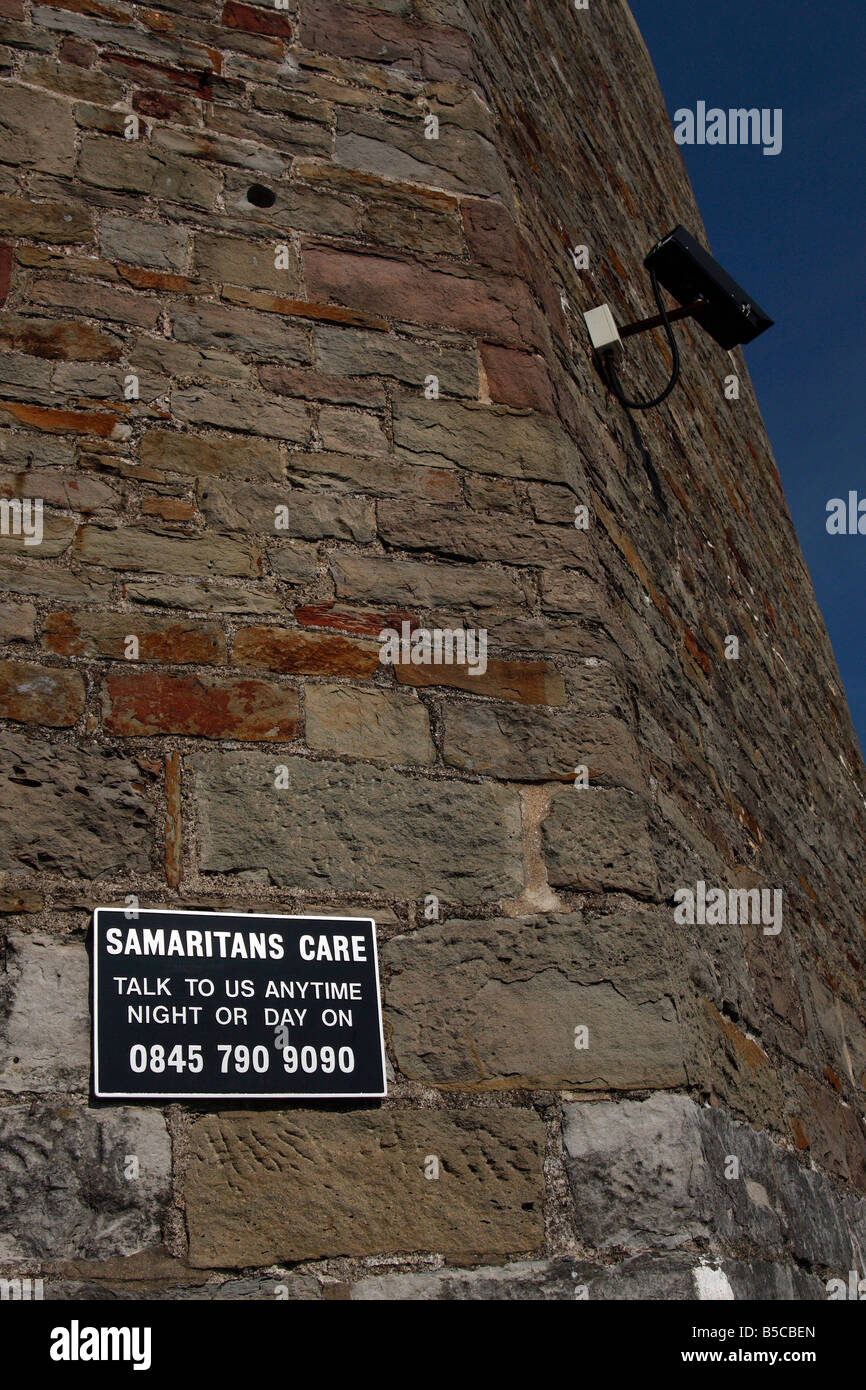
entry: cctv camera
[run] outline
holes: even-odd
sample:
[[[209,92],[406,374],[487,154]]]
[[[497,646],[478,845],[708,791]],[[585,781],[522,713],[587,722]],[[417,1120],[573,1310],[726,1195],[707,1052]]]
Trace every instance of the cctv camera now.
[[[751,341],[774,323],[700,245],[683,226],[679,225],[650,251],[644,262],[647,269],[654,271],[660,283],[684,306],[703,300],[693,311],[693,316],[721,347],[728,349]]]

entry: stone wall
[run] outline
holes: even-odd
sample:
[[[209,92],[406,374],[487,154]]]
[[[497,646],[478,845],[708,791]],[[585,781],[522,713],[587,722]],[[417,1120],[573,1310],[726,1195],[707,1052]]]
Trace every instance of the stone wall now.
[[[457,1298],[824,1297],[826,1280],[863,1269],[866,1229],[863,766],[833,658],[742,358],[682,324],[684,379],[668,403],[633,424],[600,383],[580,314],[605,299],[623,320],[650,312],[643,255],[678,220],[705,236],[647,54],[622,0],[524,0],[299,0],[285,9],[233,0],[0,0],[0,486],[5,499],[44,499],[43,542],[0,536],[0,908],[6,916],[0,1047],[0,1275],[44,1274],[48,1296]],[[97,1106],[90,1100],[87,929],[93,905],[371,912],[379,928],[390,1080],[384,1104]],[[377,634],[400,622],[489,632],[487,671],[381,665]],[[674,892],[695,884],[783,890],[784,925],[678,926]],[[668,365],[657,338],[629,345],[627,384],[660,385]]]

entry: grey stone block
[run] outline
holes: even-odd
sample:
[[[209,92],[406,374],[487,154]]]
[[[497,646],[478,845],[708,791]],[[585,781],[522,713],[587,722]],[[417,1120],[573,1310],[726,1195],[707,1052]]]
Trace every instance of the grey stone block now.
[[[30,936],[16,932],[7,938],[6,971],[0,975],[0,1089],[12,1092],[78,1090],[86,1089],[89,1077],[89,961],[83,944],[65,943],[43,935]]]
[[[132,1254],[159,1243],[160,1223],[170,1198],[170,1145],[163,1114],[153,1109],[121,1107],[97,1111],[80,1105],[18,1105],[0,1109],[0,1260],[11,1261],[90,1259]],[[133,1156],[138,1162],[138,1176],[126,1178],[125,1173]]]

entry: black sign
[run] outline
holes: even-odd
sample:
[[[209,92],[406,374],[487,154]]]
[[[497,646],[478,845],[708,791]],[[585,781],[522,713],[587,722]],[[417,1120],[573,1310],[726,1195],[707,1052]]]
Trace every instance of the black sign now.
[[[298,1098],[381,1098],[386,1092],[375,926],[373,920],[102,908],[93,913],[93,1090],[96,1098]]]

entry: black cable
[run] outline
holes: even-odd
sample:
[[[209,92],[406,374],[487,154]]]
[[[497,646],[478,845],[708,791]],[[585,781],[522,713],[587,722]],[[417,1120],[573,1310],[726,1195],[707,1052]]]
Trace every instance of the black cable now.
[[[655,269],[651,267],[650,273],[654,295],[670,345],[673,359],[673,372],[669,383],[659,395],[650,401],[632,401],[626,397],[615,368],[612,351],[604,356],[604,366],[609,386],[623,406],[628,410],[645,410],[656,407],[664,401],[673,390],[678,381],[680,373],[680,360],[678,346],[663,301]]]

